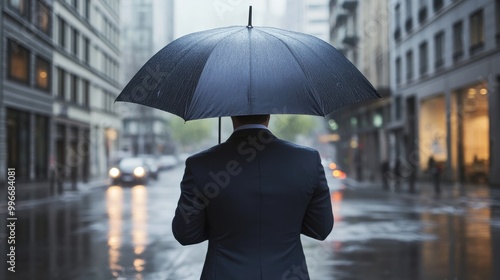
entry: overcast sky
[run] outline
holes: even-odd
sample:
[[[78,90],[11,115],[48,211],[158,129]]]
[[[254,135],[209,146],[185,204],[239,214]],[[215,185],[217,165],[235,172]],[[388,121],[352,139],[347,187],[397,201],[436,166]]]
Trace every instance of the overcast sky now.
[[[175,28],[174,37],[176,38],[194,32],[209,29],[228,26],[241,25],[243,26],[248,24],[248,6],[253,5],[253,11],[252,24],[255,26],[271,26],[281,28],[285,28],[280,23],[285,11],[286,0],[190,0],[175,0]]]

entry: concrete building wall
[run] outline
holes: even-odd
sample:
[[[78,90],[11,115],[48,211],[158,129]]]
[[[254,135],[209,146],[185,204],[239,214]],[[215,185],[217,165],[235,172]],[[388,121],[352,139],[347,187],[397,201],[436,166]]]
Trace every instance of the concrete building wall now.
[[[121,32],[123,36],[121,47],[123,54],[122,66],[120,76],[121,82],[124,87],[140,68],[160,49],[173,39],[173,13],[174,5],[173,1],[151,1],[133,0],[124,2],[120,12],[122,17],[128,19],[121,26]],[[167,120],[172,114],[155,109],[133,104],[120,102],[116,105],[122,107],[123,124],[124,130],[121,136],[120,148],[134,154],[147,154],[160,155],[166,151],[161,148],[168,145]]]
[[[490,151],[489,166],[489,183],[499,184],[498,161],[499,154],[495,143],[498,133],[495,123],[498,102],[495,95],[495,78],[500,74],[497,68],[500,58],[500,51],[496,35],[498,31],[498,4],[491,0],[469,1],[443,1],[442,7],[435,8],[434,4],[440,1],[404,1],[392,0],[390,7],[395,10],[399,4],[399,14],[393,9],[391,24],[391,63],[394,70],[391,74],[391,87],[395,95],[403,100],[416,97],[417,114],[416,127],[425,115],[420,115],[427,99],[443,98],[443,120],[447,123],[440,133],[447,139],[439,140],[445,146],[446,154],[444,155],[445,175],[447,179],[454,181],[470,180],[468,164],[464,158],[466,135],[460,136],[461,127],[465,124],[468,112],[463,111],[456,99],[470,91],[475,92],[476,88],[483,87],[487,88],[487,102],[489,109],[489,131],[484,146],[489,146]],[[482,13],[483,24],[481,28],[483,35],[482,43],[476,46],[472,45],[473,31],[473,15],[478,12]],[[416,134],[420,145],[426,145],[422,142],[429,134],[428,127],[421,125]],[[454,27],[458,22],[462,22],[461,39],[463,48],[459,52]],[[425,152],[420,151],[419,176],[425,176]],[[437,38],[442,31],[444,35],[444,44],[442,48],[443,60],[438,59],[438,47],[441,43]],[[427,59],[423,63],[420,47],[423,43],[427,44]],[[404,134],[408,129],[408,118],[403,115],[401,130]],[[408,110],[403,101],[401,107],[393,106],[393,116],[396,110],[404,112]],[[396,63],[398,59],[401,63],[400,72],[398,73]],[[407,58],[410,51],[413,55],[413,63]],[[427,65],[426,72],[421,69],[423,64]],[[397,75],[401,77],[398,83]],[[472,133],[464,130],[462,133]],[[408,71],[413,73],[410,77]]]
[[[369,80],[385,99],[350,106],[332,113],[329,118],[337,123],[339,128],[331,132],[340,135],[340,140],[335,144],[338,152],[338,161],[351,177],[361,180],[381,180],[380,171],[384,162],[388,160],[388,145],[389,139],[385,128],[389,121],[387,112],[390,104],[389,77],[390,70],[389,55],[388,22],[386,21],[388,5],[386,0],[374,1],[341,1],[333,0],[329,2],[330,12],[330,43],[344,54]]]
[[[48,29],[49,14],[52,9],[52,1],[46,1],[42,4],[46,8],[43,12],[39,9],[41,4],[35,1],[17,2],[13,1],[1,3],[1,34],[0,38],[2,62],[1,68],[0,87],[0,166],[5,169],[10,168],[16,168],[17,199],[21,199],[48,191],[30,184],[34,182],[47,182],[49,176],[48,157],[50,133],[44,134],[49,126],[52,112],[52,97],[50,93],[51,84],[50,80],[53,60],[52,55],[51,34]],[[21,63],[17,54],[26,52],[26,69]],[[26,73],[25,79],[19,79],[15,77],[21,72]],[[0,176],[0,181],[5,180],[5,173]],[[44,66],[40,67],[42,61]]]
[[[109,133],[103,132],[109,130],[114,131],[113,136],[121,130],[120,118],[117,110],[112,103],[120,91],[119,76],[120,51],[119,46],[119,1],[113,1],[57,1],[54,5],[54,43],[57,47],[54,56],[54,63],[55,69],[61,68],[66,72],[65,83],[66,96],[62,99],[58,97],[59,91],[58,87],[54,87],[54,94],[57,98],[53,108],[56,123],[72,128],[76,127],[82,131],[78,133],[77,160],[73,163],[67,161],[62,165],[77,164],[79,169],[78,179],[86,180],[88,177],[105,176],[112,151],[109,151],[109,142],[113,143],[117,139],[109,140]],[[64,20],[65,32],[65,46],[61,46],[61,23],[60,19]],[[78,93],[75,102],[68,95],[72,95],[75,88]],[[76,77],[78,86],[72,87],[72,76]],[[55,75],[54,85],[60,85],[59,76]],[[74,51],[75,33],[76,35],[76,54]],[[66,150],[70,152],[73,147],[68,146]],[[110,145],[116,150],[116,145]]]
[[[304,0],[304,32],[311,35],[315,36],[325,41],[329,42],[329,19],[328,0]]]

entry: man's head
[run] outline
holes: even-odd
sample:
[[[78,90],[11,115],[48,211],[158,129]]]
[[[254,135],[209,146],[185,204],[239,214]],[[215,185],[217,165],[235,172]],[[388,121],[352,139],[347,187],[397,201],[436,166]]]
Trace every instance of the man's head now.
[[[242,125],[251,124],[261,124],[267,126],[268,126],[270,118],[270,117],[269,113],[264,115],[251,115],[237,116],[233,116],[231,117],[233,124],[233,128],[236,128]]]

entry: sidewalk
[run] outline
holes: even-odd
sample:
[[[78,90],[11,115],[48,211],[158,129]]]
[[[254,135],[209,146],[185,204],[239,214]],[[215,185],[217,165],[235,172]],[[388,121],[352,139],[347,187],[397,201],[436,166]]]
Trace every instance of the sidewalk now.
[[[71,198],[74,198],[95,188],[102,188],[109,185],[109,179],[106,177],[95,177],[97,178],[92,178],[87,182],[77,182],[76,190],[74,190],[70,182],[65,182],[63,185],[63,191],[62,195],[54,194],[49,194],[51,187],[49,182],[34,182],[20,183],[16,184],[15,207],[16,211],[48,203],[59,201],[65,201]],[[7,193],[2,193],[0,196],[0,213],[3,213],[7,211]]]
[[[409,187],[408,182],[402,182],[397,190],[394,186],[390,186],[388,190],[384,188],[381,182],[362,181],[357,181],[348,177],[343,182],[346,187],[354,191],[365,191],[398,195],[406,198],[419,200],[432,199],[437,203],[442,203],[447,204],[452,202],[463,203],[467,203],[473,200],[486,200],[500,204],[500,189],[491,186],[487,184],[481,184],[450,182],[442,182],[440,187],[441,191],[439,195],[435,193],[433,183],[425,180],[418,180],[415,184],[415,190],[413,193],[409,191]]]

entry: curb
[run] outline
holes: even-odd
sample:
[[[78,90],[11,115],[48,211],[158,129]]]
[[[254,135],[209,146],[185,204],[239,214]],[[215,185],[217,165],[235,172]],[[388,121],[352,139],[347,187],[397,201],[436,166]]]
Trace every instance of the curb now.
[[[61,196],[57,195],[36,199],[30,200],[26,200],[16,201],[15,207],[16,211],[20,211],[53,202],[62,202],[70,200],[76,198],[85,193],[93,189],[104,188],[109,185],[109,178],[101,178],[85,183],[77,183],[77,190],[73,190],[70,188],[64,188],[64,192]],[[5,202],[0,204],[0,215],[8,212],[8,206],[7,202]]]

